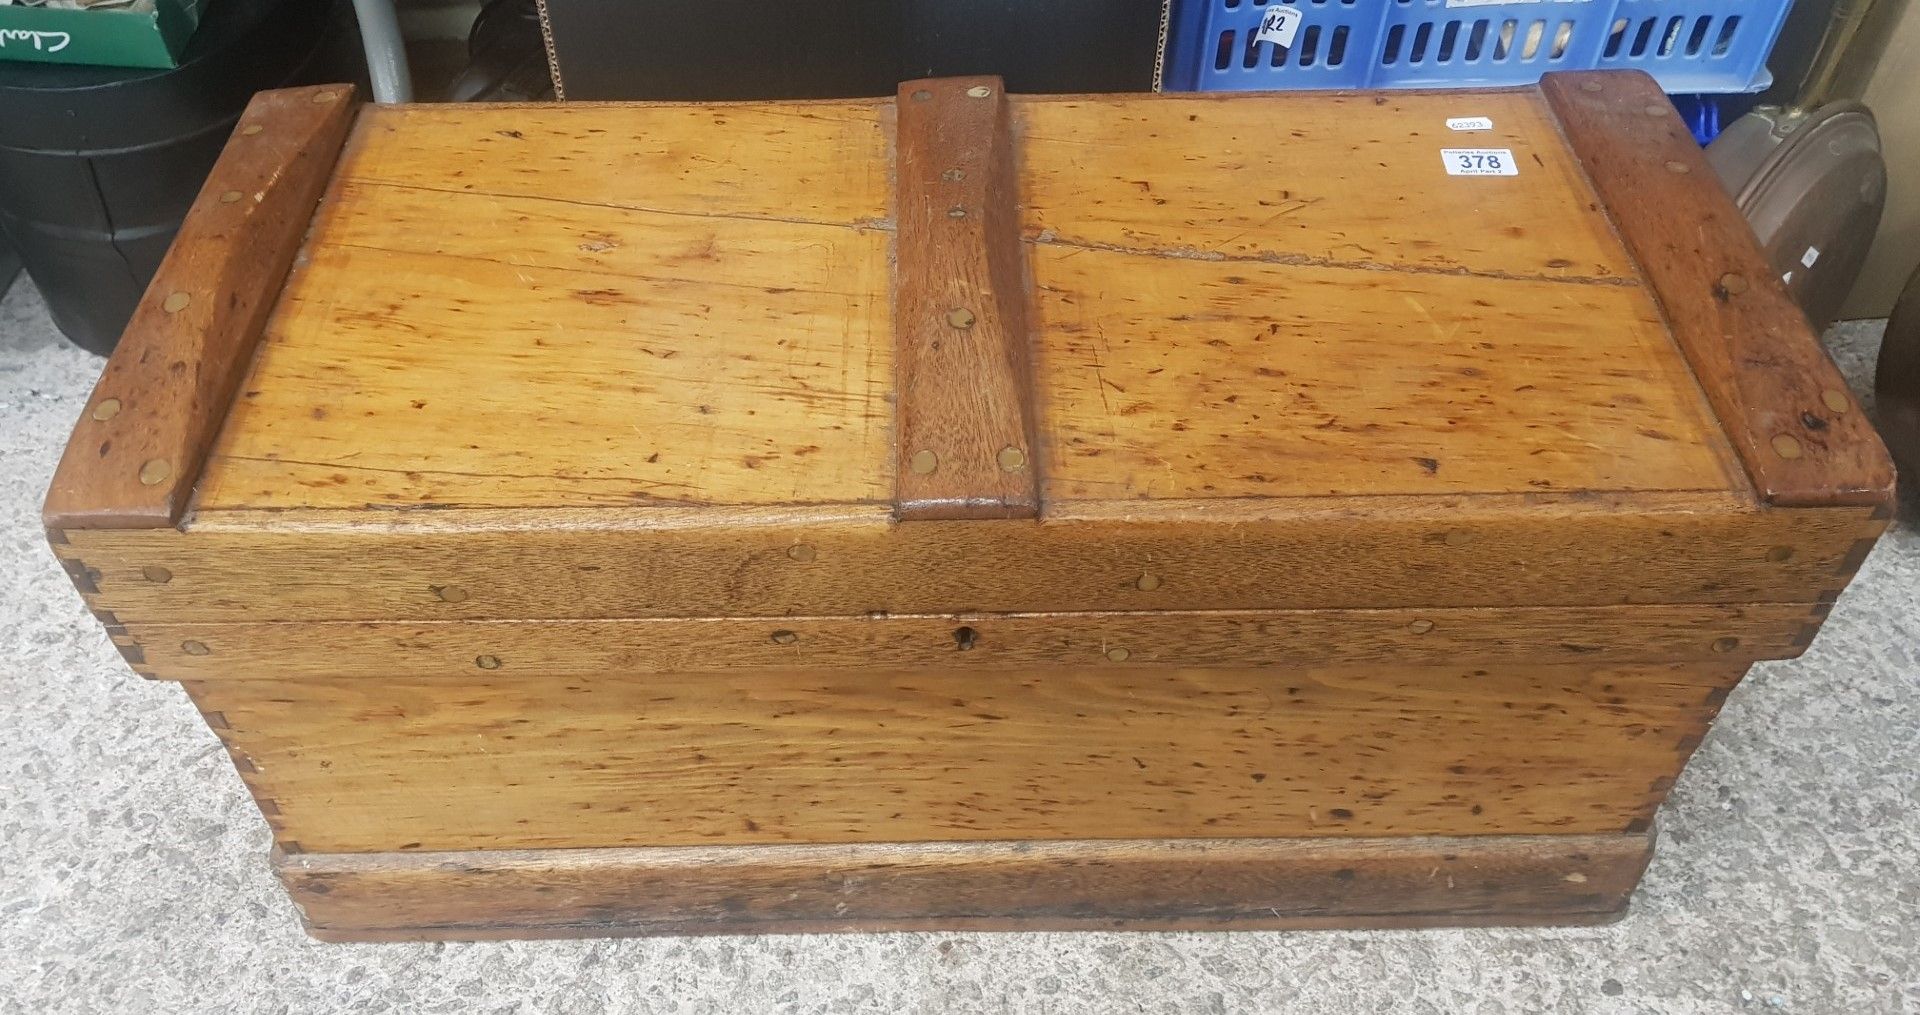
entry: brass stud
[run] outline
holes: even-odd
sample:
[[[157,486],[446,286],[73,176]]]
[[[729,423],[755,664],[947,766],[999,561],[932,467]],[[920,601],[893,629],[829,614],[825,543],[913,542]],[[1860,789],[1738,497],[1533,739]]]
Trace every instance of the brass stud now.
[[[1740,644],[1740,639],[1733,637],[1723,637],[1712,642],[1711,647],[1714,652],[1723,654],[1731,652],[1738,648]]]
[[[244,196],[239,190],[228,190],[220,195],[220,203],[229,204],[238,202]]]
[[[1736,295],[1746,292],[1749,284],[1743,275],[1729,272],[1722,275],[1718,283],[1720,289],[1727,294]]]
[[[1106,658],[1111,661],[1117,663],[1126,661],[1130,656],[1129,650],[1123,647],[1116,646],[1107,650],[1105,654]]]
[[[169,314],[177,313],[187,307],[191,302],[192,297],[189,293],[182,291],[175,291],[167,296],[162,305],[162,309]]]
[[[1835,414],[1843,414],[1850,410],[1850,402],[1846,394],[1840,390],[1828,388],[1822,391],[1821,398],[1824,405]]]
[[[1408,630],[1415,634],[1424,634],[1432,630],[1435,626],[1432,621],[1425,619],[1418,619],[1411,622],[1408,626]]]
[[[211,653],[210,647],[197,640],[188,640],[181,643],[181,649],[185,654],[193,656],[205,656]]]
[[[964,207],[954,206],[949,209],[947,213],[948,217],[954,219],[962,219],[966,217],[968,213]]]
[[[1768,552],[1766,556],[1768,561],[1776,563],[1783,563],[1792,559],[1795,550],[1791,547],[1782,545],[1773,547]]]
[[[1002,449],[996,456],[996,460],[1002,471],[1013,472],[1019,471],[1026,465],[1026,454],[1019,448],[1010,446]]]
[[[976,319],[974,314],[966,308],[954,308],[947,313],[946,319],[950,326],[957,329],[970,329],[974,324]]]
[[[315,104],[328,104],[336,101],[339,97],[339,93],[334,91],[323,91],[317,93],[312,97],[311,102]]]
[[[966,175],[964,170],[957,168],[949,168],[942,173],[942,179],[947,182],[959,182],[964,180]]]
[[[1789,434],[1778,434],[1771,439],[1771,445],[1776,454],[1783,459],[1796,459],[1801,457],[1803,453],[1803,448],[1799,440]]]
[[[1600,82],[1592,80],[1588,80],[1583,82],[1581,86],[1582,90],[1589,92],[1597,92],[1601,91],[1603,87]]]
[[[91,418],[97,421],[108,421],[121,411],[122,403],[116,398],[107,398],[96,404],[91,413]]]
[[[1671,112],[1673,108],[1670,104],[1662,103],[1645,105],[1644,110],[1648,115],[1655,116],[1663,116]]]
[[[1149,573],[1144,573],[1137,580],[1135,584],[1140,591],[1152,591],[1158,589],[1163,581],[1156,575]]]
[[[807,544],[795,544],[787,549],[786,554],[789,558],[796,561],[805,562],[815,560],[816,552],[814,548]]]
[[[1677,174],[1686,174],[1690,172],[1690,167],[1685,163],[1675,160],[1670,160],[1665,163],[1665,167],[1670,171]]]
[[[795,632],[788,630],[777,630],[771,633],[771,640],[777,644],[788,645],[797,642],[799,636]]]
[[[912,455],[909,462],[912,472],[919,475],[931,474],[936,470],[938,463],[937,455],[932,450],[921,450]]]
[[[256,124],[251,124],[241,128],[240,133],[244,136],[255,136],[259,134],[263,131],[263,126]]]
[[[161,584],[169,583],[173,577],[172,571],[164,567],[155,565],[149,565],[142,568],[142,575],[148,581]]]
[[[966,93],[968,96],[976,99],[989,97],[992,93],[992,89],[988,86],[980,85],[969,88]]]
[[[498,670],[502,665],[502,661],[496,656],[488,654],[475,657],[475,665],[484,670]]]
[[[143,464],[138,474],[138,479],[143,485],[154,486],[164,482],[171,476],[171,468],[170,463],[163,459],[152,459]]]
[[[457,603],[465,601],[469,598],[469,593],[462,587],[455,585],[448,586],[429,586],[433,593],[442,601],[450,603]]]

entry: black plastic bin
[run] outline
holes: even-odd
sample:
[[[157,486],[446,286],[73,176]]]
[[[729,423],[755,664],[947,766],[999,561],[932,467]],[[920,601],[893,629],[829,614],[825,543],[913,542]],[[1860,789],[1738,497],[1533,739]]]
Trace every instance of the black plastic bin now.
[[[332,42],[349,23],[334,0],[215,0],[177,68],[168,71],[0,62],[0,226],[42,294],[59,329],[75,344],[101,354],[112,349],[239,116],[254,92],[338,75]]]

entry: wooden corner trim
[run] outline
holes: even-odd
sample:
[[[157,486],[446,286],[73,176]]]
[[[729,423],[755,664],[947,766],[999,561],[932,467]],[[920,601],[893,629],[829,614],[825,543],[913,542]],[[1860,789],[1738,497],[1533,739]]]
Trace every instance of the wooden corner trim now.
[[[1036,517],[1039,507],[1027,309],[1029,286],[1017,211],[1018,183],[1009,108],[999,77],[969,77],[908,81],[897,93],[894,280],[896,379],[895,514],[902,520]]]
[[[1640,71],[1550,72],[1539,83],[1543,95],[1625,245],[1646,278],[1682,351],[1763,503],[1778,506],[1881,505],[1891,503],[1894,472],[1884,446],[1819,341],[1771,268],[1746,222],[1659,86]]]
[[[51,529],[168,527],[180,520],[210,444],[230,404],[352,123],[354,91],[350,84],[268,91],[255,95],[203,188],[109,361],[68,444],[43,507],[44,520]]]

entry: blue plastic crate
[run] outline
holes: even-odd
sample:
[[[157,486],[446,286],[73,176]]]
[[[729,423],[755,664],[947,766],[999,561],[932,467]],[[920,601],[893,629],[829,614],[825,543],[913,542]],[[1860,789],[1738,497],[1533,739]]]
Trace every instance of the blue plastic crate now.
[[[1531,84],[1548,71],[1637,68],[1652,74],[1668,92],[1733,93],[1760,91],[1772,81],[1764,65],[1792,0],[1172,0],[1163,88],[1170,91],[1266,90],[1489,86]],[[1301,15],[1291,47],[1255,39],[1264,14],[1284,5]]]

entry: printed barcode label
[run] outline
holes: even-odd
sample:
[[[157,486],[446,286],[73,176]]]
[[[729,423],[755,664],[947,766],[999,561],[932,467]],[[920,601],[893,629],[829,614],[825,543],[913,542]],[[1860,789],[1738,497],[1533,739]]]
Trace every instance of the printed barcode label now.
[[[1292,47],[1303,18],[1301,11],[1291,7],[1272,7],[1265,12],[1255,35],[1256,42],[1269,42],[1281,47]]]
[[[1448,175],[1461,176],[1517,176],[1519,171],[1511,150],[1502,148],[1490,149],[1442,149],[1441,153]]]
[[[1456,131],[1484,131],[1493,129],[1493,121],[1488,117],[1477,116],[1473,117],[1454,117],[1446,120],[1446,126],[1450,129]]]

